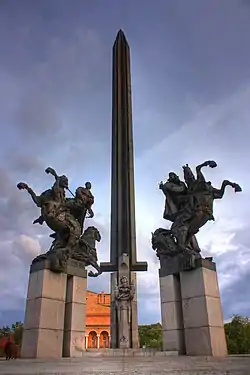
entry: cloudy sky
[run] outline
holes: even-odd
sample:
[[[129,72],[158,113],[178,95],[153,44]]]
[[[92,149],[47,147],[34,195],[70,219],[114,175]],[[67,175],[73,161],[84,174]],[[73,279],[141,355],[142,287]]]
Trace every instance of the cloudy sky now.
[[[85,224],[95,224],[101,230],[102,242],[99,247],[99,261],[109,261],[111,118],[111,70],[112,46],[118,30],[123,29],[130,45],[132,78],[137,237],[138,259],[149,261],[149,272],[138,275],[139,307],[139,323],[151,323],[160,321],[158,277],[158,262],[151,248],[150,240],[152,230],[169,225],[162,218],[164,198],[158,188],[158,182],[165,179],[171,169],[181,175],[181,166],[187,162],[193,167],[207,159],[214,159],[219,164],[217,169],[204,172],[217,188],[225,177],[242,184],[243,192],[237,195],[228,187],[224,199],[215,203],[215,221],[200,230],[198,237],[204,256],[212,254],[217,263],[224,315],[226,320],[235,313],[250,315],[249,293],[250,267],[249,199],[250,195],[249,163],[250,115],[250,51],[249,46],[250,24],[250,1],[246,0],[125,0],[86,1],[78,0],[1,0],[0,5],[0,124],[1,128],[0,155],[0,325],[23,319],[30,261],[37,254],[47,250],[50,243],[46,227],[31,225],[39,212],[25,192],[16,190],[17,181],[25,181],[39,193],[53,184],[53,178],[43,172],[49,165],[69,177],[71,190],[89,180],[93,183],[95,219]],[[88,287],[93,291],[109,290],[109,275],[105,275],[89,281]]]

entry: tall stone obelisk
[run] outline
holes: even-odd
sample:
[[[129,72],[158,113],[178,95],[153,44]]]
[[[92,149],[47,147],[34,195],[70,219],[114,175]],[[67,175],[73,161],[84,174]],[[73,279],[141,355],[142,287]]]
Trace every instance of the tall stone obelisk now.
[[[113,75],[112,98],[112,166],[111,189],[111,238],[110,263],[101,263],[101,268],[102,272],[113,272],[111,276],[111,348],[118,348],[125,347],[122,341],[120,325],[125,324],[119,319],[115,297],[115,289],[117,284],[122,276],[126,277],[130,284],[133,284],[136,291],[136,271],[147,271],[147,262],[137,262],[136,251],[135,206],[134,187],[134,167],[133,144],[132,119],[131,85],[130,62],[130,52],[128,43],[122,30],[120,30],[117,35],[113,48]],[[125,346],[129,348],[139,348],[138,328],[137,305],[137,293],[135,293],[131,306],[130,316],[128,320],[130,334]]]

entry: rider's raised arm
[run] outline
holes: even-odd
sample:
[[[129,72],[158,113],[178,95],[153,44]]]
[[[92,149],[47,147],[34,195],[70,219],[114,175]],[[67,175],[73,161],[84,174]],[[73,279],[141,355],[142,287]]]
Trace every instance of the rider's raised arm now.
[[[50,174],[55,177],[56,182],[57,181],[59,177],[54,169],[50,167],[49,167],[47,168],[46,168],[45,172],[48,174]]]
[[[33,190],[29,187],[27,187],[27,190],[31,197],[33,201],[36,205],[36,206],[40,208],[42,205],[42,198],[41,196],[37,196]]]

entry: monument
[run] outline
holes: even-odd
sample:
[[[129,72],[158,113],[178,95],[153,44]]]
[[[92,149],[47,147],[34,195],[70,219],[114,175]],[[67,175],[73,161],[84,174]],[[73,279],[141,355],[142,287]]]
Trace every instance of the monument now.
[[[88,181],[84,187],[78,187],[73,195],[68,187],[68,180],[66,176],[60,176],[51,168],[47,168],[45,172],[54,175],[55,182],[51,188],[38,195],[25,183],[20,183],[16,186],[21,190],[27,190],[36,206],[41,210],[41,214],[32,224],[41,224],[46,223],[49,228],[55,232],[49,236],[53,239],[51,247],[47,253],[38,256],[33,260],[30,270],[21,354],[21,358],[50,358],[73,357],[81,356],[85,345],[86,286],[87,276],[86,266],[91,265],[95,268],[97,272],[89,271],[88,276],[97,277],[101,272],[98,264],[97,253],[94,243],[101,240],[101,236],[97,228],[91,226],[83,231],[85,219],[95,216],[92,210],[94,198],[91,192],[91,185]],[[65,189],[71,193],[72,198],[66,198]]]
[[[112,272],[111,277],[111,348],[139,348],[137,312],[136,277],[136,271],[147,271],[147,262],[137,262],[136,251],[135,210],[134,185],[134,170],[132,120],[131,85],[130,62],[130,52],[128,43],[122,30],[120,30],[117,35],[113,48],[113,75],[112,98],[112,167],[111,190],[111,238],[110,259],[110,263],[101,263],[100,267],[102,272]]]
[[[152,246],[160,261],[159,277],[160,285],[161,308],[163,332],[163,350],[178,350],[179,354],[213,356],[227,356],[227,350],[216,268],[213,258],[202,258],[199,246],[195,236],[199,230],[203,226],[210,220],[214,220],[213,211],[213,200],[223,198],[226,186],[231,186],[237,192],[242,191],[240,186],[227,180],[223,181],[220,189],[214,188],[210,181],[206,181],[201,169],[207,166],[211,168],[218,167],[215,161],[206,161],[196,167],[196,178],[188,165],[183,166],[184,182],[173,172],[169,173],[168,182],[158,184],[165,197],[165,206],[163,218],[173,223],[169,229],[159,228],[152,235]]]

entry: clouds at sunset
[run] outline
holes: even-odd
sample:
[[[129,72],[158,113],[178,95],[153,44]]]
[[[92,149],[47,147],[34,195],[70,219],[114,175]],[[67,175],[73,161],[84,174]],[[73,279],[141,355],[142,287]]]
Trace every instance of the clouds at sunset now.
[[[54,180],[43,172],[48,165],[69,176],[71,191],[88,180],[93,184],[95,218],[85,225],[96,225],[103,236],[98,248],[100,261],[109,261],[110,180],[111,134],[111,69],[112,47],[117,31],[122,27],[130,44],[131,52],[135,165],[136,214],[138,259],[149,263],[149,271],[138,275],[139,323],[152,323],[160,320],[158,273],[159,264],[151,247],[151,231],[169,224],[162,219],[164,197],[157,187],[160,181],[166,179],[169,171],[174,171],[181,176],[181,165],[188,163],[193,167],[207,159],[215,159],[219,168],[205,170],[205,176],[218,188],[224,178],[237,182],[244,188],[242,194],[236,194],[229,187],[223,200],[215,202],[215,222],[207,224],[197,236],[204,255],[212,255],[216,259],[225,320],[235,313],[250,315],[248,283],[250,278],[249,269],[250,254],[249,215],[250,181],[249,176],[250,102],[250,54],[249,50],[250,8],[246,1],[224,0],[190,1],[186,3],[181,0],[169,1],[144,2],[143,8],[138,2],[106,0],[105,4],[86,3],[76,0],[71,2],[22,0],[22,4],[5,2],[0,6],[0,122],[1,126],[0,151],[0,298],[1,302],[0,325],[23,319],[30,261],[40,252],[46,251],[50,245],[47,226],[31,225],[39,212],[25,192],[16,190],[17,181],[25,181],[39,193],[50,187]],[[88,288],[98,292],[109,289],[109,275],[104,275],[88,281]]]

